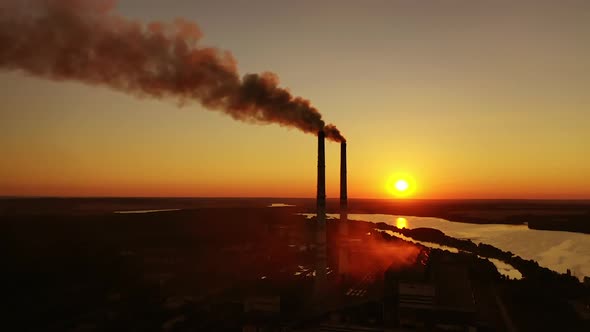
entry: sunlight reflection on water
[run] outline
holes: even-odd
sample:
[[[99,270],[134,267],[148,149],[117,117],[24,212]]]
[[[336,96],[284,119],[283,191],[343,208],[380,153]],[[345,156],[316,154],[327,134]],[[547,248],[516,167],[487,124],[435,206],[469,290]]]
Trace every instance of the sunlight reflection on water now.
[[[396,219],[396,227],[400,229],[407,228],[407,219],[403,217],[399,217],[397,218]]]

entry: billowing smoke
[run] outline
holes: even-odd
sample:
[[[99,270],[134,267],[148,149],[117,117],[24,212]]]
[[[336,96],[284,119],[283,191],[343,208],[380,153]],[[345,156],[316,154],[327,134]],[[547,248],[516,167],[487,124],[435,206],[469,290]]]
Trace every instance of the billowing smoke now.
[[[293,127],[307,133],[316,133],[323,128],[328,138],[335,141],[345,141],[335,125],[326,125],[317,109],[312,106],[308,100],[294,96],[286,89],[279,87],[278,77],[272,73],[239,75],[234,57],[229,52],[200,45],[202,33],[196,24],[179,19],[171,23],[154,22],[144,23],[125,18],[115,12],[116,0],[1,0],[0,5],[0,67],[4,70],[19,70],[35,76],[55,80],[74,80],[90,84],[102,85],[139,96],[176,99],[182,105],[196,100],[207,108],[223,112],[238,120],[258,124],[276,123],[282,126]]]

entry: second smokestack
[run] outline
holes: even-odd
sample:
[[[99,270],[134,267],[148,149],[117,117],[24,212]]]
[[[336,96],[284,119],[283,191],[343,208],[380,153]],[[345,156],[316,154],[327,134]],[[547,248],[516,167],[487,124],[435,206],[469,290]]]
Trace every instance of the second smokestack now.
[[[341,152],[340,175],[340,206],[341,222],[340,233],[345,236],[348,235],[348,230],[347,217],[348,211],[347,188],[347,142],[341,142]]]
[[[347,207],[347,143],[342,141],[341,146],[341,153],[340,176],[340,207]]]
[[[347,186],[347,146],[346,142],[341,142],[341,151],[340,174],[340,216],[339,229],[340,237],[338,255],[338,271],[341,278],[347,278],[349,272],[350,258],[348,243],[348,236],[349,232],[348,227]]]

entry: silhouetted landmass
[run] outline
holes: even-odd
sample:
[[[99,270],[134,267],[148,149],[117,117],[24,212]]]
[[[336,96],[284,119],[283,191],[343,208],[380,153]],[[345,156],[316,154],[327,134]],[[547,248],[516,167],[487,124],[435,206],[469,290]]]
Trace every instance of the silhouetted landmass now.
[[[19,326],[18,331],[190,331],[240,331],[254,327],[269,330],[308,331],[337,326],[394,327],[409,324],[403,317],[414,317],[413,309],[403,308],[402,291],[410,285],[435,289],[429,307],[420,311],[420,321],[433,329],[440,324],[475,326],[482,331],[509,330],[501,308],[506,310],[514,325],[522,331],[552,330],[585,331],[589,326],[573,308],[588,305],[589,291],[576,278],[560,274],[492,246],[449,237],[435,229],[399,229],[389,225],[358,221],[349,221],[351,275],[347,278],[336,277],[337,271],[332,269],[321,308],[315,307],[313,268],[315,263],[314,241],[315,223],[295,213],[311,210],[310,200],[242,199],[140,199],[24,199],[2,200],[2,256],[5,286],[4,299],[9,304],[7,325]],[[339,268],[339,220],[330,220],[327,224],[329,267]],[[418,240],[437,243],[460,249],[465,253],[456,254],[412,244],[382,232],[376,232],[375,228],[393,230]],[[477,256],[499,258],[521,271],[524,280],[510,280],[500,275],[493,264]],[[409,265],[399,263],[401,251],[408,247],[418,247],[419,257]],[[174,209],[188,210],[140,214],[113,214],[113,210]],[[267,208],[270,203],[297,203],[297,207]],[[407,214],[386,205],[384,213]],[[364,212],[371,212],[377,203],[369,201]],[[335,212],[334,202],[329,202],[329,209]]]
[[[530,229],[569,231],[590,234],[590,201],[584,200],[431,200],[349,199],[349,213],[367,213],[390,214],[442,218],[450,221],[483,224],[527,224]],[[315,213],[315,199],[284,198],[119,198],[0,198],[0,215],[30,214],[72,214],[81,215],[85,214],[108,213],[117,210],[163,209],[186,209],[220,207],[263,207],[277,202],[295,205],[297,212]],[[327,199],[327,213],[339,213],[339,199]]]

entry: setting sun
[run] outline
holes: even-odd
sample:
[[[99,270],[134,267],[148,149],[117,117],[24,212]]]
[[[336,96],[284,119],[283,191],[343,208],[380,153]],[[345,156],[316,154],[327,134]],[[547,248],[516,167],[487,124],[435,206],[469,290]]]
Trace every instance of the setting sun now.
[[[395,187],[397,191],[403,192],[407,190],[409,186],[408,182],[405,180],[401,179],[397,181],[396,180]]]
[[[386,188],[389,193],[390,194],[396,197],[401,198],[412,196],[415,192],[416,188],[416,184],[412,176],[408,174],[404,173],[396,173],[389,177],[386,183]]]

